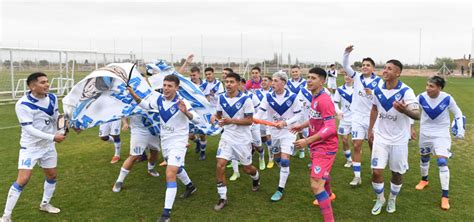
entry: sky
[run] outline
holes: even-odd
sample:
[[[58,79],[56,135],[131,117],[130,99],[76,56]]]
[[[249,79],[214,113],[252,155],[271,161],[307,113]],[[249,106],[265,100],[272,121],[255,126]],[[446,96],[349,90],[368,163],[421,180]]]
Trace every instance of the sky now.
[[[272,58],[274,53],[282,53],[285,63],[290,52],[293,63],[296,57],[299,61],[312,62],[341,62],[344,48],[352,43],[355,47],[352,57],[358,59],[370,56],[378,63],[391,59],[398,59],[407,64],[431,64],[436,57],[462,58],[473,50],[473,4],[468,2],[395,1],[391,2],[365,1],[324,1],[320,2],[274,1],[253,2],[167,1],[26,1],[0,0],[0,46],[52,49],[93,50],[109,52],[135,52],[138,58],[142,57],[146,60],[167,57],[172,53],[175,60],[193,52],[198,62],[203,54],[206,61],[240,61],[241,56],[252,61],[260,61]]]

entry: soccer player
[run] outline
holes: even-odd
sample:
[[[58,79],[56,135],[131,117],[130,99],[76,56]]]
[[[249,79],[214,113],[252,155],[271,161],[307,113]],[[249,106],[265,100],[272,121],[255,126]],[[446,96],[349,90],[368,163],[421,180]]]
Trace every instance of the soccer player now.
[[[345,82],[342,86],[338,87],[333,97],[334,103],[341,106],[340,110],[337,114],[339,119],[340,119],[339,123],[338,134],[339,134],[343,144],[343,149],[346,160],[344,167],[348,168],[352,166],[351,151],[349,145],[349,135],[351,131],[352,113],[350,107],[352,102],[353,92],[353,79],[346,75],[344,78]]]
[[[254,111],[253,104],[249,97],[239,90],[240,80],[240,75],[233,73],[229,73],[226,77],[226,93],[219,96],[218,100],[217,113],[213,117],[211,122],[218,120],[219,124],[224,130],[220,139],[216,157],[217,159],[216,169],[217,191],[219,195],[219,202],[214,206],[214,210],[218,211],[223,209],[227,204],[227,190],[225,178],[225,168],[228,160],[238,159],[243,166],[244,170],[252,179],[252,191],[256,192],[259,188],[260,182],[259,174],[256,168],[252,166],[251,141],[252,136],[250,128]]]
[[[441,204],[442,209],[447,210],[450,208],[448,195],[449,187],[450,174],[448,166],[448,160],[451,156],[451,137],[449,132],[450,124],[450,116],[449,112],[453,113],[454,119],[458,126],[463,126],[463,115],[452,96],[447,93],[442,91],[446,84],[444,79],[438,76],[434,76],[428,79],[426,86],[426,92],[421,93],[418,97],[418,101],[421,106],[423,111],[421,116],[420,127],[420,152],[421,158],[420,163],[421,175],[421,179],[416,188],[418,191],[424,189],[428,184],[428,174],[431,154],[437,157],[437,162],[439,170],[439,175],[442,193]],[[464,129],[461,127],[454,136],[458,139],[464,139]]]
[[[120,159],[121,145],[120,133],[122,125],[122,120],[116,120],[109,122],[100,124],[99,129],[99,135],[100,139],[104,141],[113,143],[115,148],[115,152],[114,155],[109,163],[113,164],[117,163]]]
[[[396,210],[396,198],[401,189],[403,176],[408,168],[408,142],[410,138],[410,118],[416,120],[420,119],[420,111],[416,98],[412,89],[399,80],[403,67],[402,63],[397,60],[389,60],[385,65],[383,72],[383,78],[385,82],[382,86],[374,89],[373,104],[370,115],[369,134],[369,139],[373,139],[373,146],[371,158],[372,172],[372,185],[377,197],[376,202],[371,211],[373,215],[379,215],[385,202],[384,191],[384,182],[383,171],[387,164],[388,164],[392,174],[390,186],[390,193],[386,209],[388,213],[394,213]]]
[[[293,93],[298,95],[301,89],[306,87],[307,82],[306,81],[301,75],[301,71],[299,66],[297,65],[293,65],[290,70],[291,72],[291,77],[292,77],[287,83],[287,88]],[[304,152],[305,148],[303,146],[303,148],[299,150],[299,158],[304,158],[305,154]],[[298,134],[300,138],[304,137],[302,132],[299,132]],[[294,155],[298,154],[295,151]]]
[[[332,64],[331,63],[330,68],[327,72],[328,76],[327,81],[327,87],[329,91],[330,91],[333,96],[337,88],[337,71],[335,65],[336,64]]]
[[[44,190],[43,197],[40,206],[40,210],[50,213],[57,214],[61,210],[49,204],[56,187],[56,179],[57,173],[56,169],[57,163],[57,153],[55,147],[55,142],[60,143],[65,139],[65,135],[61,133],[57,132],[58,108],[58,98],[53,94],[49,93],[49,84],[47,75],[41,72],[36,72],[29,75],[26,81],[30,91],[25,95],[19,99],[15,106],[15,110],[21,126],[21,134],[19,155],[18,168],[18,176],[15,182],[11,186],[9,190],[3,216],[2,215],[1,222],[11,221],[12,212],[24,188],[27,184],[32,174],[32,170],[37,163],[43,170],[45,175]]]
[[[352,154],[352,163],[354,173],[354,177],[350,184],[350,185],[355,186],[360,185],[362,181],[361,178],[361,152],[363,140],[368,138],[368,127],[370,119],[370,112],[372,105],[373,91],[376,87],[381,86],[383,82],[380,77],[376,76],[374,72],[375,70],[375,63],[371,58],[367,57],[362,60],[362,73],[355,72],[349,64],[349,55],[353,50],[353,45],[346,47],[343,59],[343,67],[347,75],[351,77],[354,81],[353,94],[353,100],[349,109],[353,112],[352,124],[351,122],[352,132],[352,138],[354,150]],[[369,148],[372,149],[372,141],[368,139]]]
[[[289,131],[289,126],[299,122],[301,113],[301,104],[296,95],[285,88],[288,80],[288,77],[286,73],[281,71],[273,74],[272,79],[272,84],[273,92],[267,94],[260,106],[260,111],[256,113],[256,118],[259,119],[276,122],[276,127],[269,128],[272,136],[272,151],[275,156],[276,163],[280,165],[280,175],[279,184],[276,192],[272,195],[271,200],[274,201],[279,201],[283,196],[284,189],[290,172],[290,157],[294,150],[293,143],[296,139],[296,135]]]
[[[245,89],[250,91],[253,92],[256,90],[261,88],[262,77],[261,76],[261,69],[257,66],[256,66],[251,69],[251,79],[247,80],[246,84],[245,85]]]
[[[273,154],[271,150],[271,136],[269,132],[269,128],[266,126],[262,124],[260,124],[260,131],[262,143],[263,144],[264,142],[267,147],[268,155],[269,158],[268,163],[266,167],[269,168],[273,168],[274,165]],[[255,94],[261,103],[264,99],[266,94],[271,92],[272,91],[271,84],[271,77],[267,76],[263,76],[262,79],[261,86],[262,88],[255,91]]]
[[[129,157],[125,160],[122,166],[118,177],[112,189],[113,192],[120,192],[122,188],[124,180],[132,168],[135,162],[141,158],[141,156],[145,151],[148,147],[150,150],[150,158],[148,161],[147,170],[148,174],[154,177],[158,177],[159,173],[154,170],[157,159],[158,152],[160,149],[160,145],[159,128],[153,125],[153,121],[159,120],[159,116],[158,112],[153,114],[135,114],[130,117],[131,136],[130,143],[130,153]]]
[[[292,128],[292,131],[299,132],[303,128],[309,127],[309,137],[298,140],[294,143],[297,148],[304,147],[310,144],[310,151],[312,160],[310,181],[311,187],[316,199],[315,201],[319,204],[325,222],[334,221],[331,202],[335,197],[331,190],[330,183],[330,173],[336,154],[338,146],[338,139],[336,131],[336,122],[334,118],[335,112],[334,104],[331,99],[330,95],[326,93],[323,86],[326,78],[326,71],[320,68],[313,68],[309,70],[307,84],[313,98],[310,106],[309,119],[297,127]]]
[[[166,175],[167,187],[166,191],[164,209],[159,221],[170,221],[171,211],[177,191],[176,177],[187,187],[181,198],[186,198],[196,191],[197,189],[190,179],[184,167],[186,150],[189,128],[189,120],[197,124],[200,120],[199,115],[194,112],[188,102],[181,99],[177,92],[179,88],[179,78],[173,75],[169,75],[164,77],[163,86],[163,94],[159,95],[157,99],[152,99],[155,98],[150,96],[143,100],[136,95],[130,86],[128,89],[135,100],[141,108],[149,110],[159,110],[160,126],[161,146],[164,158],[167,162]]]
[[[223,83],[225,84],[225,81],[226,77],[228,74],[233,72],[233,69],[229,68],[231,67],[227,67],[223,69],[222,72],[222,77],[221,75]]]
[[[214,73],[214,69],[211,67],[207,67],[205,70],[206,81],[201,85],[201,88],[204,94],[209,101],[212,107],[216,107],[217,105],[217,100],[218,96],[224,92],[224,88],[222,83],[216,79]],[[205,155],[206,145],[207,143],[205,135],[201,135],[200,146],[200,160],[204,160],[205,159]]]

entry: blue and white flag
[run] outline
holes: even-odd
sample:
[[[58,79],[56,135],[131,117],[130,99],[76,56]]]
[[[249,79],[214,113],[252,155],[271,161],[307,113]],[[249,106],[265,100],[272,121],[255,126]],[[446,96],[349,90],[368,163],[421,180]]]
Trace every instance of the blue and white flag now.
[[[151,94],[152,90],[150,86],[132,63],[112,63],[91,73],[73,87],[69,94],[63,98],[63,109],[66,116],[69,120],[70,126],[79,129],[85,129],[93,127],[106,122],[117,120],[130,115],[136,112],[140,113],[140,110],[136,109],[137,104],[126,88],[127,81],[140,98],[144,98]]]
[[[163,82],[163,78],[167,75],[174,75],[178,77],[180,81],[179,95],[188,101],[189,101],[192,107],[200,116],[204,120],[202,124],[196,125],[199,132],[198,133],[209,135],[216,135],[221,132],[221,128],[217,125],[212,125],[210,121],[211,116],[217,111],[213,108],[203,93],[196,84],[195,85],[192,81],[176,71],[173,67],[167,65],[163,59],[155,63],[146,64],[147,72],[152,73],[157,73],[148,78],[149,81],[153,89],[157,89],[162,88]]]

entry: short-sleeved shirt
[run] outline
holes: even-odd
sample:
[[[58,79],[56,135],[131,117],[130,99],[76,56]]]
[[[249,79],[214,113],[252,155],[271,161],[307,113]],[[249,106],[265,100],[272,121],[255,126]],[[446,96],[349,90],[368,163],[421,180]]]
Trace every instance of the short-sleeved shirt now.
[[[221,94],[218,98],[218,104],[216,110],[222,112],[222,117],[227,118],[232,118],[241,119],[249,115],[253,115],[255,113],[251,99],[248,96],[241,92],[237,96],[232,98],[227,95],[227,93]],[[237,143],[250,144],[252,139],[251,130],[251,125],[244,125],[228,124],[223,126],[224,131],[221,136],[221,139],[225,139],[228,141],[233,141]]]

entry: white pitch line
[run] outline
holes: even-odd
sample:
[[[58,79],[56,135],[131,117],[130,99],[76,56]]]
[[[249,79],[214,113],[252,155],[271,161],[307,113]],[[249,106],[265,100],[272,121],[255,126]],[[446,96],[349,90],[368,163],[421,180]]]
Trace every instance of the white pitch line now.
[[[19,125],[15,126],[11,126],[5,127],[0,127],[0,130],[8,129],[15,128],[19,127]]]

